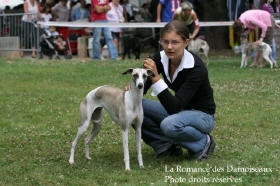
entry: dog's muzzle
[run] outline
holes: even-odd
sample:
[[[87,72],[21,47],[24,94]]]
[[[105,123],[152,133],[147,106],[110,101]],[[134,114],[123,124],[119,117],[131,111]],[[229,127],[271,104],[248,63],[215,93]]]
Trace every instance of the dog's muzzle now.
[[[141,83],[139,83],[137,87],[139,88],[137,89],[142,89],[143,88],[143,84]]]

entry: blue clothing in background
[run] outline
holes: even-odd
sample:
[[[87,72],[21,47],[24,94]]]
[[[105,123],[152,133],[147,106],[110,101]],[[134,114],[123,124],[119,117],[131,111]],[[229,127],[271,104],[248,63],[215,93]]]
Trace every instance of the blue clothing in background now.
[[[77,8],[73,10],[71,14],[71,20],[74,21],[81,20],[89,18],[89,14],[90,15],[88,10],[84,8]]]
[[[173,15],[175,11],[180,5],[180,0],[160,0],[159,3],[162,4],[161,19],[162,22],[170,22],[172,19]]]

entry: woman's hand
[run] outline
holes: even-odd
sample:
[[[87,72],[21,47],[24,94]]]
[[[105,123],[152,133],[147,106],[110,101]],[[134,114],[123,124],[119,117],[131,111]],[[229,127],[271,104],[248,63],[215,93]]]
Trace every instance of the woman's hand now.
[[[152,82],[152,83],[156,83],[159,79],[160,81],[160,76],[159,76],[155,62],[150,58],[146,58],[143,63],[144,70],[145,69],[149,69],[154,73],[154,77],[151,78]]]
[[[127,91],[129,91],[130,87],[128,84],[127,86],[125,86],[124,90]]]
[[[263,38],[261,38],[255,42],[255,45],[258,45],[262,43],[263,42]]]

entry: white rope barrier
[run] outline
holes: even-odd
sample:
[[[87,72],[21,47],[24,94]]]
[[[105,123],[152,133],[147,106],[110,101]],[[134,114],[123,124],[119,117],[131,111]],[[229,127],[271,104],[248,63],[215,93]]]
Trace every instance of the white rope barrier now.
[[[126,23],[121,23],[103,22],[105,23],[99,22],[59,22],[51,21],[49,22],[38,22],[38,24],[46,26],[65,27],[82,28],[80,27],[89,28],[107,27],[110,28],[160,28],[164,27],[167,23],[163,22],[162,23],[148,22],[144,22],[130,23],[132,22]],[[232,21],[222,21],[220,22],[200,22],[200,26],[203,27],[207,27],[228,26],[233,25],[234,22]],[[280,23],[280,20],[276,20],[276,23]]]

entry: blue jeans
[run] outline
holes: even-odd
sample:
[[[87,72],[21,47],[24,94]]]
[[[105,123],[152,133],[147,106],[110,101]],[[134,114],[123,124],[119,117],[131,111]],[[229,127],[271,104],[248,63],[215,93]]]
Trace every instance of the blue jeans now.
[[[101,55],[100,44],[101,33],[103,32],[105,38],[109,53],[111,59],[117,59],[118,55],[114,45],[113,40],[110,29],[108,28],[94,28],[93,31],[93,40],[92,44],[93,48],[93,59],[101,59]],[[108,22],[105,20],[99,21],[92,21],[95,22]]]
[[[275,61],[277,57],[276,46],[275,38],[273,38],[271,47],[272,49],[272,57]]]
[[[143,107],[144,114],[144,118],[142,126],[142,137],[144,142],[149,145],[157,152],[159,152],[169,146],[173,144],[180,144],[182,147],[187,149],[192,157],[197,157],[201,154],[205,147],[207,142],[207,135],[213,130],[214,126],[215,120],[214,116],[208,114],[200,111],[194,110],[185,110],[170,116],[160,102],[152,100],[143,99],[142,103]]]

